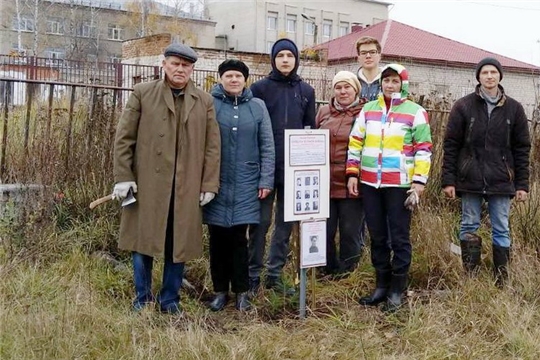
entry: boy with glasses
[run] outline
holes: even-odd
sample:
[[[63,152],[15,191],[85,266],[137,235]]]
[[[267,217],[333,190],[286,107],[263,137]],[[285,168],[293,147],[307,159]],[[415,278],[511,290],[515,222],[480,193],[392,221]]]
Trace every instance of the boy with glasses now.
[[[376,100],[378,95],[380,92],[380,79],[381,69],[379,68],[379,64],[381,57],[381,46],[377,39],[368,36],[364,36],[357,40],[356,46],[360,67],[357,73],[358,78],[361,84],[361,92],[360,97],[368,100],[369,101]]]

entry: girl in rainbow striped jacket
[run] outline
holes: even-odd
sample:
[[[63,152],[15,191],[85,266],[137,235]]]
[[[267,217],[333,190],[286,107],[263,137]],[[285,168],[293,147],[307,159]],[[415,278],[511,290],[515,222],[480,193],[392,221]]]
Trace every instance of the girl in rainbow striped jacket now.
[[[401,305],[411,261],[412,248],[410,240],[410,224],[412,211],[424,189],[430,169],[432,142],[427,112],[419,105],[407,99],[409,82],[407,70],[399,64],[388,64],[381,73],[381,86],[382,92],[377,99],[366,104],[357,118],[350,134],[347,164],[348,189],[353,195],[362,191],[366,220],[371,240],[371,256],[376,275],[376,287],[372,294],[358,300],[361,304],[374,306],[386,301],[383,311],[396,311]]]

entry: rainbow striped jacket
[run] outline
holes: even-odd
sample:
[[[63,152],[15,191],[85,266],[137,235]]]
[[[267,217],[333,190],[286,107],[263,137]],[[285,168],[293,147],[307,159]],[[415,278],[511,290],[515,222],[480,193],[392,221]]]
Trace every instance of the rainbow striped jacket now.
[[[382,93],[378,99],[366,104],[356,119],[349,138],[347,166],[346,172],[348,176],[359,176],[362,183],[375,187],[410,187],[413,182],[426,183],[430,171],[432,148],[431,132],[427,112],[419,105],[405,98],[393,99],[391,107],[388,111]]]

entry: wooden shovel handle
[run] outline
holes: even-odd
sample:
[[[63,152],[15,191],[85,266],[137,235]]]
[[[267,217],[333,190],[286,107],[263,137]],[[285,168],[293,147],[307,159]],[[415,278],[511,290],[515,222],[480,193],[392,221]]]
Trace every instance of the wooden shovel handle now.
[[[106,196],[105,196],[94,201],[90,203],[90,209],[94,209],[97,206],[108,201],[112,200],[113,196],[114,195],[110,194]]]

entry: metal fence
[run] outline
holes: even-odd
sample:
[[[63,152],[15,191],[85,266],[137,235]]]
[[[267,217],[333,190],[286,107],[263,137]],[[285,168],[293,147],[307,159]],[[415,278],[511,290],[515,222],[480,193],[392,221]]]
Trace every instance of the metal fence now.
[[[162,78],[163,74],[161,66],[153,66],[112,62],[84,61],[57,59],[29,56],[0,55],[0,78],[58,83],[55,96],[61,96],[65,90],[59,84],[76,84],[99,85],[122,88],[132,88],[136,83]],[[218,70],[201,70],[195,69],[192,78],[196,86],[208,91],[218,82]],[[331,96],[330,90],[331,84],[331,79],[321,78],[305,78],[304,80],[314,88],[317,98],[321,101],[328,101]],[[9,99],[13,105],[21,105],[25,103],[25,95],[26,91],[23,82],[19,82],[17,86],[11,89],[12,98]],[[268,74],[250,74],[248,85],[265,77]],[[46,88],[42,89],[33,89],[47,99],[48,94]],[[0,96],[4,100],[5,85],[3,82],[0,86]]]

